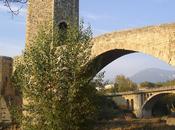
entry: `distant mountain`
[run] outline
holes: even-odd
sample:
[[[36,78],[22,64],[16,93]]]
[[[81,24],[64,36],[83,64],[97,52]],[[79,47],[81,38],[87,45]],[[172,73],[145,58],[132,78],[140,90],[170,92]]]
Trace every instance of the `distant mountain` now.
[[[146,69],[142,71],[141,71],[130,77],[129,78],[133,81],[137,83],[140,83],[146,81],[155,83],[158,82],[166,82],[164,81],[175,79],[175,71],[166,70],[155,68],[148,68],[150,69]]]

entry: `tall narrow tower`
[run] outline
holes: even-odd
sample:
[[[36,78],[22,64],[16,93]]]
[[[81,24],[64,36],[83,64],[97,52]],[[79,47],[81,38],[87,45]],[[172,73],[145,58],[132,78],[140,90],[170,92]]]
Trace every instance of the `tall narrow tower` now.
[[[74,24],[78,24],[79,18],[79,0],[29,0],[28,5],[28,9],[27,24],[26,41],[26,45],[28,45],[36,33],[37,33],[39,26],[46,22],[48,23],[49,21],[52,25],[53,23],[61,27],[65,26],[69,23],[70,25]]]

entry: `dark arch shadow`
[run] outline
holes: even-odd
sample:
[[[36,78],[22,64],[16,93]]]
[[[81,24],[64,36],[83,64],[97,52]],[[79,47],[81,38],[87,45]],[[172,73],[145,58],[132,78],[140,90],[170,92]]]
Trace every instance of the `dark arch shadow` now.
[[[153,116],[153,108],[156,104],[157,102],[158,104],[158,100],[159,101],[163,98],[168,95],[172,94],[174,93],[169,92],[171,93],[163,93],[155,95],[151,97],[149,97],[151,98],[147,100],[149,101],[146,101],[143,105],[141,109],[142,113],[142,117],[149,117]]]
[[[61,31],[66,31],[67,29],[67,23],[65,22],[61,22],[61,24],[60,22],[58,26]]]
[[[96,77],[94,76],[107,65],[113,61],[123,56],[129,54],[137,52],[135,51],[130,50],[118,49],[113,49],[115,50],[111,50],[104,53],[96,57],[89,62],[86,67],[86,73],[85,71],[86,76],[92,77]]]

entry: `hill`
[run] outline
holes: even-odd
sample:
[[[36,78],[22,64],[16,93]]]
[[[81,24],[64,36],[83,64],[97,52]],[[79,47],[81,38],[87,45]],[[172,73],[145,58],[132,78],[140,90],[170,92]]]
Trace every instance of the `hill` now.
[[[150,69],[146,69],[139,72],[130,77],[129,78],[133,81],[137,83],[140,83],[146,81],[155,83],[158,82],[166,82],[164,81],[175,79],[175,71],[167,70],[160,69],[156,68],[148,68]]]

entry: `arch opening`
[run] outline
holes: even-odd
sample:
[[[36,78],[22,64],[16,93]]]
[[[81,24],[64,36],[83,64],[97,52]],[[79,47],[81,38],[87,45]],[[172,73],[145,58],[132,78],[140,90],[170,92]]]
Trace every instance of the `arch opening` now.
[[[147,101],[146,102],[143,106],[142,109],[142,116],[145,117],[159,117],[163,116],[174,115],[175,113],[175,94],[171,93],[160,93],[162,94],[158,94],[153,96]]]
[[[144,53],[133,50],[121,49],[114,49],[105,52],[97,56],[90,61],[87,66],[88,66],[88,73],[92,72],[92,76],[95,77],[96,74],[102,70],[108,65],[114,61],[118,59],[121,61],[122,60],[118,58],[122,58],[124,57],[126,61],[125,63],[128,65],[128,68],[134,67],[133,68],[133,70],[131,70],[132,74],[129,76],[131,76],[144,69],[149,69],[153,68],[157,69],[156,68],[160,70],[175,71],[174,67],[162,60],[158,58],[153,55],[151,55]],[[133,61],[129,58],[135,58]],[[137,69],[134,73],[134,69],[134,68]],[[131,63],[132,66],[129,66]],[[137,68],[135,67],[138,66]],[[126,66],[125,64],[124,66]],[[129,56],[126,56],[127,55]],[[144,64],[145,63],[147,64]]]
[[[147,99],[148,97],[152,97],[150,105],[147,106],[146,103],[143,109],[142,109],[140,105],[139,108],[138,113],[140,118],[140,115],[143,115],[143,117],[149,117],[153,116],[157,117],[158,116],[162,116],[171,114],[170,109],[172,108],[169,104],[170,108],[167,108],[166,99],[164,102],[164,97],[169,94],[164,93],[159,95],[159,94],[155,96],[154,94],[147,95]],[[136,53],[140,53],[139,52],[131,50],[119,49],[113,49],[115,50],[106,51],[106,52],[99,55],[93,59],[89,65],[92,69],[87,72],[92,72],[91,74],[94,76],[105,67],[112,62],[117,59],[122,57],[123,56],[130,54]],[[159,62],[163,62],[159,64],[163,64],[165,65],[161,65],[160,70],[164,68],[165,66],[165,71],[168,67],[172,69],[175,69],[165,62],[164,62],[153,55],[149,56],[151,55],[141,53],[150,57],[152,56],[153,57],[152,59],[150,58],[149,60],[155,59],[152,61],[150,61],[154,64],[159,65],[158,61]],[[132,106],[133,110],[137,109],[138,108],[133,105]],[[124,62],[128,65],[125,66],[129,67],[129,62]],[[115,82],[109,82],[110,84]],[[146,60],[144,59],[144,57],[142,61]],[[159,82],[154,82],[155,84]],[[158,109],[161,107],[163,109]],[[127,104],[128,104],[127,100],[126,103]],[[131,58],[130,62],[132,60]],[[139,86],[138,89],[140,89]],[[161,99],[161,101],[158,100]],[[175,105],[174,102],[173,105]],[[149,62],[148,59],[147,61]],[[135,61],[134,64],[136,63]],[[167,81],[162,81],[165,82]],[[138,60],[137,58],[136,60]],[[143,63],[142,65],[144,65]],[[114,69],[113,67],[112,69]],[[153,78],[155,78],[154,76]],[[138,83],[137,81],[136,83]],[[157,85],[156,87],[158,87]]]
[[[163,116],[171,114],[168,108],[167,109],[167,105],[166,102],[161,101],[161,98],[160,100],[156,102],[153,106],[152,111],[152,116],[155,117]]]
[[[104,53],[96,57],[87,64],[87,66],[88,66],[86,71],[88,76],[93,77],[95,77],[96,74],[106,66],[115,60],[125,55],[132,54],[130,53],[135,53],[137,52],[132,50],[118,49],[113,49],[115,50],[111,50]]]
[[[65,22],[61,22],[61,24],[60,22],[58,26],[60,31],[62,32],[66,32],[67,28],[67,23]]]

